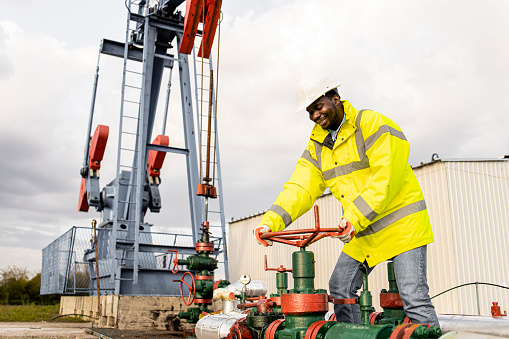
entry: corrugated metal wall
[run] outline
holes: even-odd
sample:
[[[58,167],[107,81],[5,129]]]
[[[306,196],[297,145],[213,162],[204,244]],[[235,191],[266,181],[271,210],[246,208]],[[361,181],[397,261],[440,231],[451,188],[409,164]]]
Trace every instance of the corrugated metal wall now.
[[[509,246],[509,163],[505,161],[465,161],[461,162],[446,162],[446,170],[451,209],[451,218],[455,250],[457,284],[480,282],[508,285],[509,281],[509,264],[507,254]],[[461,289],[459,293],[460,308],[464,313],[477,314],[477,292],[479,296],[481,314],[486,315],[486,311],[493,301],[498,301],[504,309],[509,309],[509,291],[502,289],[485,286],[469,286]]]
[[[509,183],[509,161],[439,161],[414,169],[423,190],[433,227],[435,242],[428,246],[428,278],[431,296],[458,285],[473,282],[482,282],[507,285],[509,278],[509,268],[506,250],[509,246]],[[276,291],[275,272],[264,272],[263,256],[267,254],[269,267],[291,267],[291,254],[296,248],[280,244],[267,248],[258,245],[250,233],[263,216],[258,215],[230,223],[229,232],[229,252],[230,280],[235,281],[243,274],[249,274],[253,279],[266,281],[270,292]],[[509,309],[509,294],[507,289],[480,285],[461,288],[433,299],[438,313],[456,313],[490,315],[491,301],[498,301],[503,309]],[[307,248],[315,253],[316,267],[315,288],[328,289],[328,280],[343,246],[341,241],[334,239],[323,239]],[[315,204],[319,206],[321,227],[336,227],[341,217],[341,204],[330,194],[319,198]],[[375,268],[369,278],[369,282],[375,308],[380,311],[378,293],[383,288],[388,288],[386,266],[383,262]],[[314,218],[311,210],[294,223],[289,229],[314,228]],[[290,289],[294,283],[289,278]],[[477,297],[480,302],[478,311]]]

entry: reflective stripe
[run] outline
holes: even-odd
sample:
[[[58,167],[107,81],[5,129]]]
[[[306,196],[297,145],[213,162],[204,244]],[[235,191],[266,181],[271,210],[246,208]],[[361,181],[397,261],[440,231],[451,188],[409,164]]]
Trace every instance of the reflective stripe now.
[[[321,172],[321,160],[322,148],[322,144],[316,141],[314,141],[315,147],[315,151],[318,163],[318,168]]]
[[[379,215],[375,212],[362,197],[360,194],[353,202],[353,204],[357,207],[364,217],[371,221]]]
[[[323,173],[325,180],[330,180],[340,176],[351,174],[352,172],[368,168],[369,167],[369,163],[366,158],[361,161],[354,162],[340,166],[335,167],[324,172]]]
[[[383,134],[388,133],[403,140],[407,140],[403,132],[399,131],[394,128],[387,125],[383,125],[381,126],[380,126],[377,132],[370,136],[366,139],[365,144],[366,150],[370,149],[373,145]]]
[[[410,204],[399,209],[389,214],[378,220],[369,226],[364,230],[356,234],[355,237],[358,238],[366,236],[371,235],[410,215],[421,211],[426,210],[426,205],[424,199]]]
[[[292,219],[289,213],[284,210],[281,206],[273,204],[269,211],[271,211],[275,213],[281,217],[285,225],[285,227],[287,227],[292,223]]]
[[[356,122],[356,126],[357,128],[355,132],[355,139],[357,147],[359,158],[361,162],[366,158],[367,160],[367,157],[365,153],[365,144],[361,128],[361,123],[362,115],[365,110],[360,110],[357,116]]]
[[[319,171],[320,169],[319,163],[316,160],[312,158],[310,152],[307,150],[306,149],[300,157],[308,161],[314,165]]]
[[[325,179],[326,180],[330,180],[340,176],[351,174],[352,172],[364,169],[369,168],[369,161],[365,153],[364,139],[362,133],[360,126],[360,122],[362,117],[362,113],[367,110],[360,110],[357,116],[356,123],[355,139],[359,157],[360,160],[358,161],[332,168],[322,173]]]

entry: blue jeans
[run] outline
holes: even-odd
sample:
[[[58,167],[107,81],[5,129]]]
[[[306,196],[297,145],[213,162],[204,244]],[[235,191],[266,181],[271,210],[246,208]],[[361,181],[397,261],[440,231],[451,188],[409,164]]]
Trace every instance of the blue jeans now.
[[[428,324],[439,327],[439,322],[434,307],[429,296],[429,289],[427,284],[426,271],[427,266],[426,251],[426,246],[422,246],[403,253],[393,258],[395,275],[400,295],[403,302],[405,313],[414,324]],[[335,299],[358,298],[357,292],[362,286],[362,273],[360,269],[360,263],[343,252],[342,252],[339,257],[333,272],[329,281],[329,287],[330,293]],[[344,305],[334,305],[334,311],[338,322],[353,323],[361,324],[360,307],[358,304],[348,304]],[[374,269],[367,267],[368,274]]]

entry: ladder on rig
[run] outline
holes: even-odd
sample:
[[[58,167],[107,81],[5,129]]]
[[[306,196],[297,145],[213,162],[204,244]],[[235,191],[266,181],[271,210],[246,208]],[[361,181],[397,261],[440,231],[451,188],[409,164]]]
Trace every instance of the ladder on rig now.
[[[132,280],[135,285],[138,279],[140,230],[143,226],[141,221],[143,184],[145,171],[145,146],[147,142],[146,123],[147,103],[145,99],[147,95],[146,91],[150,90],[150,73],[147,69],[147,63],[130,60],[129,55],[129,48],[133,45],[133,41],[136,37],[131,34],[140,27],[140,23],[131,19],[133,9],[141,10],[140,1],[128,0],[127,22],[125,36],[121,98],[118,141],[116,176],[111,245],[110,251],[115,269],[120,263],[133,269],[132,278],[123,278],[117,269],[111,278],[117,280],[114,285],[118,286],[120,280]],[[132,242],[131,250],[117,250],[117,241],[120,224],[129,225],[126,240]],[[143,31],[144,46],[148,45],[148,39],[154,39],[154,32],[146,20]],[[121,195],[121,171],[129,172],[129,180],[126,193]],[[153,57],[153,51],[149,48],[143,48],[143,60]]]

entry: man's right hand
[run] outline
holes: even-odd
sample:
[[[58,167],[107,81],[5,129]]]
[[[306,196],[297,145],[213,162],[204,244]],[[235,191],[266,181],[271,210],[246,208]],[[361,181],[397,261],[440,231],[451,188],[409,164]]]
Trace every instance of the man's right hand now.
[[[254,235],[257,242],[257,243],[266,247],[268,246],[272,246],[272,241],[270,240],[261,239],[260,236],[261,234],[270,232],[272,231],[270,227],[266,225],[260,225],[253,229],[253,235]]]

